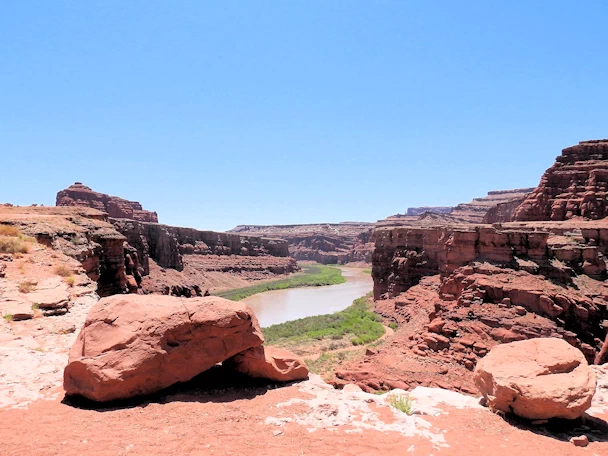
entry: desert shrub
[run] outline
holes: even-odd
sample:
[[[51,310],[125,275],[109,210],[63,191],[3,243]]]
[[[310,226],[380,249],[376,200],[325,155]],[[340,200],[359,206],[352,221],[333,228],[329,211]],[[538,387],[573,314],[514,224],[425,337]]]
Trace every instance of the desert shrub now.
[[[391,394],[386,399],[389,404],[393,407],[408,415],[412,415],[413,411],[413,401],[408,395]]]
[[[9,321],[13,321],[13,315],[11,314],[6,314],[3,317],[6,321],[11,322]]]
[[[25,281],[20,283],[19,282],[18,288],[21,293],[29,293],[35,290],[36,288],[37,282],[33,281]]]
[[[68,277],[72,275],[73,273],[72,269],[67,266],[63,264],[59,265],[54,268],[54,272],[58,275],[62,277]]]
[[[11,225],[0,224],[0,253],[8,253],[18,255],[30,252],[30,244],[36,242],[36,239],[22,234],[19,229]]]
[[[4,224],[0,224],[0,236],[17,237],[21,234],[18,228],[11,225]]]
[[[4,236],[0,236],[0,253],[21,254],[25,253],[29,253],[30,249],[30,245],[20,237]]]
[[[65,279],[66,284],[70,287],[73,287],[75,283],[75,278],[72,274]]]

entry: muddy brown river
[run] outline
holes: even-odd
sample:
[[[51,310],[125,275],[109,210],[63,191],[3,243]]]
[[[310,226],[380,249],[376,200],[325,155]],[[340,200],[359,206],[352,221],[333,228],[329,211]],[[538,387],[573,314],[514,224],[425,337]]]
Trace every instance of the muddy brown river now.
[[[363,272],[361,268],[344,267],[340,266],[343,275],[347,280],[344,284],[316,287],[297,288],[269,291],[251,296],[241,301],[253,308],[259,320],[262,327],[311,316],[331,313],[342,310],[352,304],[353,300],[363,296],[372,290],[373,284],[371,276]]]

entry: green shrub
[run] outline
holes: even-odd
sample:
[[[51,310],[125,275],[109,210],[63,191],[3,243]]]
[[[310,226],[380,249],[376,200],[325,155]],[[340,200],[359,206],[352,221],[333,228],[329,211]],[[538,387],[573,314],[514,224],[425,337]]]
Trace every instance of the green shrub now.
[[[390,394],[385,400],[393,407],[408,415],[412,415],[413,411],[413,401],[409,396],[405,395],[394,394]]]
[[[384,328],[376,314],[370,311],[368,300],[371,293],[364,297],[354,300],[352,305],[345,310],[330,314],[308,317],[271,326],[263,329],[266,342],[270,344],[282,340],[299,341],[309,339],[321,339],[328,338],[336,340],[349,335],[352,345],[363,345],[378,339],[384,334]]]

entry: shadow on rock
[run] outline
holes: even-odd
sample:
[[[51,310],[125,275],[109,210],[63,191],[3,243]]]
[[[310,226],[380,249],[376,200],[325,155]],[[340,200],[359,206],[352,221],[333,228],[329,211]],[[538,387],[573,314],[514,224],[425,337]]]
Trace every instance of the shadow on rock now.
[[[608,423],[604,420],[586,415],[580,419],[570,420],[553,418],[542,424],[534,424],[530,421],[513,415],[508,415],[504,418],[509,424],[520,429],[528,431],[562,441],[569,441],[571,438],[586,435],[590,442],[608,442]]]
[[[80,396],[65,396],[61,403],[77,408],[105,412],[129,408],[144,407],[151,403],[190,402],[206,402],[223,403],[246,399],[251,399],[265,394],[269,390],[288,386],[296,382],[274,382],[264,379],[253,378],[239,373],[225,367],[218,365],[193,378],[189,382],[178,383],[156,393],[127,399],[107,402],[96,402]]]

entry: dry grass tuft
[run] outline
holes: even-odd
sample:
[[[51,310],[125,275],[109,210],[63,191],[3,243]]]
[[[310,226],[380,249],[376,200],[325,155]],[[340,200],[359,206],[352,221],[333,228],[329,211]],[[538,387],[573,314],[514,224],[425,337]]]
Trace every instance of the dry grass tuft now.
[[[20,232],[18,228],[11,225],[1,224],[0,225],[0,236],[14,237],[18,237],[20,234]]]
[[[66,277],[65,281],[66,283],[69,287],[73,287],[75,283],[75,278],[73,275],[69,275],[71,276]]]
[[[29,293],[35,290],[36,288],[37,282],[33,281],[29,280],[31,281],[26,281],[19,283],[18,288],[21,293]]]
[[[58,275],[62,277],[68,277],[73,275],[73,273],[72,269],[67,266],[63,264],[59,265],[54,268],[54,272]]]
[[[35,238],[23,235],[18,228],[11,225],[4,224],[0,224],[0,253],[8,253],[18,255],[29,253],[31,248],[30,244],[36,242]]]

